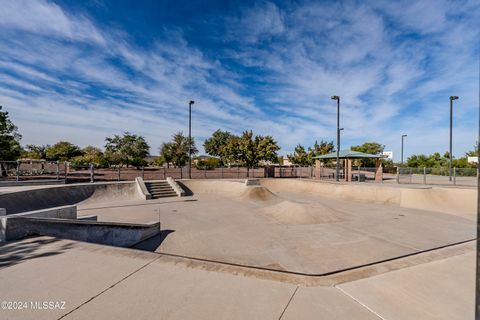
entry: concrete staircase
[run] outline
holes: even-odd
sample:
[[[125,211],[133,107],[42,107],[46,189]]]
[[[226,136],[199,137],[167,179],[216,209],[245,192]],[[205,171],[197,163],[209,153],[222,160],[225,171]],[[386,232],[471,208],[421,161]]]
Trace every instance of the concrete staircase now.
[[[176,197],[178,196],[174,189],[171,186],[167,181],[158,181],[154,182],[145,182],[148,191],[151,195],[152,199],[155,199],[167,197]]]

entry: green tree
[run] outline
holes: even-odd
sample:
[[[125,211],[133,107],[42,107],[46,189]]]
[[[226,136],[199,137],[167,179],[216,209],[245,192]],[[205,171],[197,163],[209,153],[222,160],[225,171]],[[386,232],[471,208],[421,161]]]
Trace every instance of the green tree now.
[[[266,136],[256,135],[255,140],[257,155],[260,161],[271,162],[276,162],[278,156],[277,152],[280,148],[277,143],[272,136]]]
[[[149,153],[150,147],[143,137],[125,132],[123,136],[115,135],[112,137],[107,137],[105,147],[105,156],[111,164],[122,165],[127,165],[125,166],[133,165],[138,167],[146,164],[145,158]]]
[[[168,168],[172,162],[174,158],[174,150],[173,143],[169,142],[170,143],[163,143],[160,148],[160,156],[158,157],[158,161],[156,158],[156,164],[159,165],[167,164]]]
[[[308,164],[313,166],[314,162],[315,162],[313,158],[317,156],[324,155],[333,152],[334,148],[334,146],[333,141],[329,142],[322,140],[321,140],[319,144],[318,141],[315,141],[314,146],[308,148]],[[332,161],[333,160],[324,160],[323,163],[328,163]]]
[[[161,156],[167,164],[171,163],[175,166],[185,166],[189,159],[189,145],[194,156],[198,151],[195,145],[194,137],[189,144],[189,138],[184,136],[182,132],[178,132],[172,136],[172,141],[167,143],[163,143],[160,149],[160,154]]]
[[[203,145],[206,153],[212,156],[216,157],[220,157],[223,163],[226,164],[226,155],[224,154],[225,148],[229,141],[234,135],[227,131],[222,131],[219,129],[213,133],[211,137],[206,140]]]
[[[47,158],[46,150],[51,147],[48,145],[37,145],[29,144],[24,148],[26,149],[22,152],[21,157],[25,159],[47,159]]]
[[[479,155],[479,148],[480,142],[479,144],[478,140],[474,146],[474,150],[468,151],[466,154],[466,156],[474,157]]]
[[[212,157],[210,157],[206,159],[200,159],[200,158],[195,161],[195,164],[196,168],[201,169],[212,169],[218,167],[219,167],[222,165],[222,161],[218,158]]]
[[[434,154],[428,155],[421,154],[419,155],[413,155],[408,158],[406,162],[408,167],[417,168],[422,168],[424,167],[429,168],[440,169],[444,169],[448,168],[449,164],[449,152],[445,152],[442,157],[440,153],[436,152]],[[468,163],[468,158],[466,156],[457,159],[453,159],[452,162],[453,167],[460,168],[475,168],[477,164]],[[440,170],[436,172],[441,172]]]
[[[381,154],[384,150],[385,146],[379,143],[375,142],[365,142],[364,144],[357,146],[355,146],[351,147],[351,150],[369,154],[375,154],[373,155]],[[359,160],[361,166],[367,167],[371,167],[375,166],[375,159],[371,159],[367,158],[368,159],[363,159]]]
[[[224,156],[224,161],[226,161],[226,164],[231,165],[240,165],[240,156],[241,152],[240,147],[240,137],[234,136],[229,139],[227,144],[222,148],[222,152]]]
[[[20,143],[21,136],[18,132],[18,129],[9,118],[8,112],[2,112],[2,106],[0,106],[0,160],[7,161],[15,160],[21,155],[22,149]],[[7,175],[4,165],[0,164],[1,177]]]
[[[80,156],[82,153],[79,147],[69,142],[65,141],[60,141],[53,145],[48,147],[46,150],[46,156],[47,160],[56,161],[67,161],[77,156]]]
[[[311,164],[311,157],[309,160],[309,155],[305,149],[306,148],[299,144],[295,147],[294,153],[287,156],[290,162],[294,164],[302,166],[306,166]]]
[[[71,161],[73,165],[82,166],[87,166],[93,163],[97,167],[108,167],[108,162],[103,153],[100,149],[92,146],[87,146],[81,150],[82,155],[72,158]]]
[[[238,159],[237,157],[238,162],[248,167],[254,167],[259,165],[260,161],[266,161],[275,162],[278,157],[277,151],[280,149],[273,137],[269,136],[265,136],[257,135],[254,139],[252,131],[245,131],[238,139]]]

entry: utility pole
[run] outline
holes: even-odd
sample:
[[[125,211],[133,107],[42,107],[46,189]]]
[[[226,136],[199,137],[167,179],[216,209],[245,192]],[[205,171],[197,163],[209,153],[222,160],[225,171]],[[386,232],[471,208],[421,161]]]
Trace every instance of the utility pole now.
[[[189,155],[188,174],[188,178],[191,179],[191,164],[192,160],[191,155],[192,151],[192,147],[191,126],[191,108],[195,101],[191,100],[189,102],[189,130],[188,149]]]

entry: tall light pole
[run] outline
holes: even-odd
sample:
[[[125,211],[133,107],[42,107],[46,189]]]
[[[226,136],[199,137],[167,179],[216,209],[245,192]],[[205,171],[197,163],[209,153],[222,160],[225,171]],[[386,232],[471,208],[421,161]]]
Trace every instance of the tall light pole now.
[[[339,161],[340,141],[340,97],[338,96],[332,96],[331,99],[337,101],[337,138],[336,165],[336,181],[339,181]]]
[[[405,134],[403,134],[401,138],[402,138],[401,141],[402,141],[401,144],[401,163],[403,166],[403,162],[404,148],[404,138],[408,136]]]
[[[195,101],[191,100],[189,102],[189,134],[188,147],[189,159],[188,172],[188,176],[190,180],[191,178],[191,157],[192,149],[191,126],[191,108]]]
[[[453,100],[456,100],[460,98],[457,96],[450,96],[450,132],[449,151],[449,181],[452,181],[452,162],[453,158],[452,151],[452,135],[453,119],[453,115],[452,117],[453,111]]]

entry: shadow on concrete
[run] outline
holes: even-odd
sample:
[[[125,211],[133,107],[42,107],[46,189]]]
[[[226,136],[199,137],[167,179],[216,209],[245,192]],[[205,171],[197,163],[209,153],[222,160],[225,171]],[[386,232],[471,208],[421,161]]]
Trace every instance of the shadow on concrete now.
[[[28,260],[42,257],[46,257],[60,254],[70,249],[75,244],[71,243],[66,243],[60,246],[53,244],[63,239],[36,237],[30,237],[19,241],[14,241],[2,243],[0,246],[0,269],[14,265],[22,262]]]
[[[134,249],[142,250],[146,251],[155,252],[161,245],[163,241],[167,238],[169,234],[170,234],[176,231],[174,230],[167,229],[165,230],[161,230],[159,234],[155,236],[145,240],[139,243],[132,247]]]

